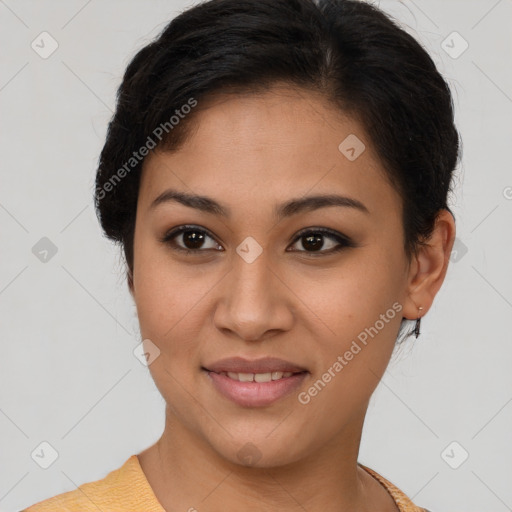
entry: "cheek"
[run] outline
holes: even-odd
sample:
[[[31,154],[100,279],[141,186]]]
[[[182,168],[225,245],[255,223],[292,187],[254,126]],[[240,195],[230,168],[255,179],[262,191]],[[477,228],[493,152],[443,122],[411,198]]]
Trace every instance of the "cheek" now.
[[[213,282],[213,278],[206,275],[198,276],[198,271],[191,266],[179,265],[173,261],[169,254],[150,240],[142,240],[136,248],[134,271],[135,298],[141,333],[144,337],[151,338],[164,342],[174,334],[204,296],[211,285],[209,281]]]
[[[324,429],[326,436],[333,433],[353,416],[357,416],[364,409],[386,368],[393,350],[401,320],[401,306],[395,294],[383,282],[381,287],[376,289],[372,276],[365,275],[358,279],[353,274],[352,277],[322,286],[317,286],[318,300],[310,309],[319,311],[322,322],[328,329],[319,325],[319,331],[311,337],[314,345],[314,356],[317,360],[316,371],[308,385],[300,396],[299,402],[304,405],[304,415],[308,417],[325,417],[325,411],[329,410],[329,419],[320,426],[313,422],[306,428],[311,428],[311,436],[315,435],[314,429]],[[365,282],[373,293],[364,293]]]
[[[169,259],[156,254],[155,258],[146,257],[140,259],[141,264],[135,267],[134,276],[136,292],[135,298],[140,329],[141,339],[148,339],[159,348],[159,355],[148,368],[157,387],[167,403],[177,406],[188,397],[183,395],[180,383],[189,378],[191,369],[199,366],[199,346],[197,342],[204,318],[201,319],[201,301],[209,287],[199,279],[194,279],[184,273],[182,268],[178,269]]]
[[[345,395],[344,387],[353,391],[357,395],[369,395],[388,364],[402,319],[401,304],[404,283],[400,255],[381,245],[377,251],[374,245],[366,250],[360,250],[357,256],[346,260],[345,264],[315,279],[302,277],[299,294],[316,318],[310,327],[318,355],[322,362],[318,372],[322,374],[334,365],[340,355],[343,360],[336,368],[331,370],[338,377],[332,379],[332,401],[336,396]]]
[[[361,251],[338,267],[321,274],[299,275],[295,277],[297,294],[317,316],[320,323],[324,325],[325,330],[335,337],[338,335],[344,338],[357,336],[359,332],[372,325],[396,302],[401,300],[404,285],[403,276],[399,264],[393,263],[393,258],[381,251]],[[396,308],[391,313],[394,321]]]
[[[189,382],[188,387],[192,386],[191,381],[197,377],[195,370],[199,371],[201,358],[201,339],[205,339],[205,323],[209,322],[208,311],[208,293],[213,291],[221,276],[215,271],[202,272],[192,265],[177,264],[164,251],[152,249],[140,254],[140,264],[135,265],[134,277],[136,292],[135,298],[140,329],[141,339],[148,339],[157,346],[160,352],[149,368],[156,385],[168,403],[178,404],[184,398],[179,383]]]

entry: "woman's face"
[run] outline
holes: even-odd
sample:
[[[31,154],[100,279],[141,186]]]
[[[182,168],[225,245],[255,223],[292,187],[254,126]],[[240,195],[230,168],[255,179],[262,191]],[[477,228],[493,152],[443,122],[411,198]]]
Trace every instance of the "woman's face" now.
[[[384,177],[383,170],[361,125],[345,117],[314,93],[281,87],[260,95],[229,96],[198,104],[198,124],[180,151],[152,153],[145,159],[138,200],[134,247],[133,297],[136,303],[141,332],[150,356],[150,371],[167,405],[167,424],[230,462],[267,467],[298,461],[333,446],[348,433],[360,430],[370,397],[388,363],[404,312],[410,269],[404,251],[400,197]],[[152,203],[164,192],[173,190],[175,198]],[[186,225],[187,229],[162,241],[171,231]],[[285,362],[280,364],[263,358],[279,358]]]

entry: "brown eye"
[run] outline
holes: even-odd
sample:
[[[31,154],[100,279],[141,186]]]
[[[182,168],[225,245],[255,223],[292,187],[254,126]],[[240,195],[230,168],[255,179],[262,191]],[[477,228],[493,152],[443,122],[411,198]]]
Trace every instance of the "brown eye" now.
[[[173,249],[186,251],[187,252],[201,252],[204,250],[222,250],[220,246],[210,234],[204,230],[191,226],[181,226],[166,234],[161,241],[172,246]]]
[[[184,231],[182,234],[183,238],[182,239],[184,246],[189,249],[199,249],[204,242],[206,236],[202,233],[197,231]]]
[[[317,251],[321,249],[324,243],[324,239],[323,235],[315,234],[301,237],[302,245],[304,249],[313,251]]]
[[[346,236],[336,232],[322,228],[312,229],[310,228],[299,233],[295,239],[292,247],[295,246],[293,251],[310,253],[327,254],[333,253],[341,250],[347,247],[355,247],[355,244]]]

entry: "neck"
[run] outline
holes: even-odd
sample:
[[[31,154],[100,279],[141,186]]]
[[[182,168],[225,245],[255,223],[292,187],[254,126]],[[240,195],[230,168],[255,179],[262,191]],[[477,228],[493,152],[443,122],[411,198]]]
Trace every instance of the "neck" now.
[[[275,509],[285,512],[301,508],[310,512],[332,510],[340,512],[357,510],[363,512],[378,509],[385,512],[398,510],[393,501],[382,486],[357,464],[357,459],[364,419],[364,415],[331,440],[299,460],[277,467],[249,467],[234,463],[222,457],[203,440],[187,429],[167,410],[165,430],[158,442],[139,455],[139,462],[157,498],[166,510],[201,510],[229,512],[242,509],[248,512]]]

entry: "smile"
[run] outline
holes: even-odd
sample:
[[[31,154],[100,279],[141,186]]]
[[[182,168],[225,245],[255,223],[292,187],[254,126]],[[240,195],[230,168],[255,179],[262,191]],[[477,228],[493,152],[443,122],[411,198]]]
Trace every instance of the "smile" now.
[[[224,372],[218,373],[221,375],[227,375],[231,379],[242,382],[259,382],[257,383],[269,382],[279,380],[283,378],[291,377],[293,374],[293,372],[286,372],[274,371],[276,372],[258,373],[246,373]]]
[[[291,394],[299,388],[302,384],[309,372],[305,371],[295,373],[275,371],[276,372],[256,373],[216,372],[205,370],[204,372],[208,378],[209,383],[217,394],[235,404],[242,407],[252,408],[268,406]]]

